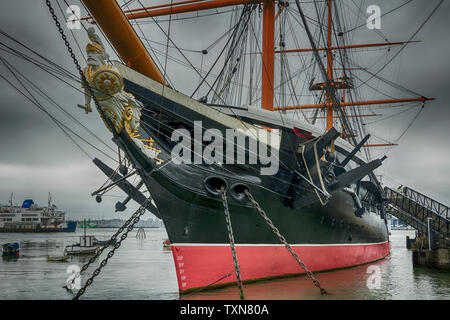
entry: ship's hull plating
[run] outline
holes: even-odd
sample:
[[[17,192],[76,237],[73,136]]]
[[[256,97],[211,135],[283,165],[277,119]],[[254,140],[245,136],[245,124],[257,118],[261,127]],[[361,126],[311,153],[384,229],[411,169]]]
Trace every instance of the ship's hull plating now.
[[[293,179],[281,171],[274,176],[262,176],[243,166],[226,165],[216,166],[185,164],[175,165],[170,161],[170,142],[159,137],[159,125],[153,125],[159,116],[151,116],[161,110],[161,106],[168,110],[167,116],[179,121],[178,114],[189,121],[203,120],[205,126],[221,128],[220,124],[196,112],[195,108],[186,109],[183,103],[161,96],[153,89],[145,89],[146,83],[155,83],[122,66],[128,78],[125,82],[127,91],[132,93],[145,104],[140,130],[141,138],[153,137],[163,152],[158,156],[166,162],[158,166],[155,160],[146,157],[127,134],[122,132],[115,141],[123,149],[141,177],[154,200],[165,225],[172,247],[179,288],[181,292],[198,288],[236,282],[224,211],[224,206],[220,196],[208,190],[205,182],[212,177],[219,177],[226,185],[226,194],[242,277],[244,281],[299,274],[304,272],[246,197],[236,197],[231,191],[236,184],[245,185],[264,211],[309,269],[313,271],[342,268],[371,262],[384,258],[389,252],[388,232],[384,215],[369,207],[361,217],[355,216],[355,204],[350,194],[342,191],[334,192],[327,204],[323,205],[318,201],[295,209],[287,202],[289,185],[283,182]],[[172,94],[166,87],[165,95]]]
[[[338,194],[324,207],[320,204],[299,210],[294,210],[283,205],[277,196],[263,189],[249,187],[251,191],[264,210],[301,259],[311,271],[338,269],[367,263],[384,258],[389,252],[387,231],[384,219],[374,212],[368,212],[361,218],[355,216],[351,198],[344,193]],[[223,207],[220,198],[205,194],[201,195],[180,186],[175,186],[173,181],[165,180],[161,173],[158,180],[151,178],[146,179],[147,186],[152,194],[161,214],[171,242],[179,289],[182,293],[197,288],[234,283],[236,280]],[[247,202],[241,203],[232,198],[227,190],[227,196],[237,254],[243,281],[288,276],[305,272],[287,250],[257,211]]]
[[[177,276],[180,293],[203,287],[214,287],[237,282],[229,243],[223,244],[173,244],[171,248],[173,255]],[[365,244],[329,244],[291,245],[292,248],[311,271],[333,270],[367,263],[384,258],[389,252],[389,242]],[[245,281],[277,278],[300,274],[305,272],[282,244],[237,244],[236,249],[242,280]]]
[[[231,196],[230,186],[240,183],[245,183],[257,201],[309,269],[313,271],[322,271],[348,267],[367,263],[384,258],[389,252],[388,234],[384,217],[369,210],[361,217],[355,216],[352,197],[344,192],[336,192],[330,201],[324,206],[319,203],[300,209],[294,210],[284,204],[280,195],[262,187],[259,183],[244,176],[222,176],[219,171],[213,173],[222,177],[228,186],[226,192],[242,278],[244,281],[289,276],[305,272],[289,253],[261,216],[248,200],[238,200]],[[203,287],[212,288],[219,285],[231,284],[236,281],[224,213],[224,208],[220,196],[206,192],[204,182],[212,173],[193,165],[174,165],[169,163],[151,175],[141,174],[159,210],[172,245],[172,250],[177,276],[179,291],[184,292]],[[129,156],[144,165],[145,161],[140,157],[137,149],[126,138],[122,141],[127,147]]]

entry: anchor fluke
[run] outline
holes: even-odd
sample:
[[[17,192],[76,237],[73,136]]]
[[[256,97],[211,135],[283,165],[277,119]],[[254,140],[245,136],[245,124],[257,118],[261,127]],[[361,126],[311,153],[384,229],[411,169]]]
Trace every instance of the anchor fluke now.
[[[143,185],[143,181],[139,181],[138,185],[134,186],[129,182],[125,179],[135,173],[135,171],[125,176],[120,175],[119,173],[114,171],[114,170],[97,158],[96,157],[93,161],[96,166],[107,176],[111,179],[112,183],[108,186],[108,188],[113,185],[117,185],[120,189],[128,195],[127,199],[120,203],[121,204],[116,203],[116,211],[122,211],[126,209],[126,203],[131,199],[132,199],[141,205],[145,204],[145,208],[152,213],[161,220],[161,216],[156,206],[149,201],[147,201],[147,197],[143,193],[138,190]],[[94,195],[98,193],[98,191],[93,194]]]
[[[126,201],[126,200],[123,202],[118,201],[115,205],[115,212],[122,212],[126,210],[127,208],[124,202]],[[127,199],[130,197],[125,198]]]

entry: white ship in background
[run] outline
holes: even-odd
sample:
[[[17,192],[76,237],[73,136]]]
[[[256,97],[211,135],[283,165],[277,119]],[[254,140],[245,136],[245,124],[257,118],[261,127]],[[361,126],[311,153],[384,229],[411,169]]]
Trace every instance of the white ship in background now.
[[[25,199],[22,204],[22,206],[14,205],[13,202],[13,195],[12,193],[8,205],[0,205],[0,232],[74,232],[76,229],[76,221],[65,221],[65,212],[58,209],[56,205],[51,204],[51,195],[49,192],[48,205],[45,207],[39,206],[31,199]]]

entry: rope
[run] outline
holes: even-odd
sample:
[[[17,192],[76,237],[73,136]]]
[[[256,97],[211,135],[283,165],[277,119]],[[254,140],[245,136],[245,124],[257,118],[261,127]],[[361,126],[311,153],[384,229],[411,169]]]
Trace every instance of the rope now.
[[[48,101],[76,123],[79,125],[106,147],[112,151],[115,152],[112,148],[101,139],[93,132],[81,122],[77,119],[71,114],[67,111],[53,99],[43,90],[41,89],[33,82],[18,70],[10,63],[4,58],[0,58],[5,65],[9,65],[7,67],[8,69],[12,68],[14,72],[13,74],[17,80],[16,74],[20,75],[23,79],[26,82],[42,97]],[[40,104],[39,104],[42,108],[46,108]],[[37,101],[35,97],[33,98]]]
[[[303,163],[305,167],[306,171],[311,182],[313,182],[312,175],[311,177],[310,171],[307,165],[306,160],[304,156],[304,152],[301,153],[302,157]],[[318,191],[314,187],[314,190],[318,198],[322,205],[323,206],[325,206],[327,202],[327,201],[324,202],[320,196]],[[315,138],[316,142],[314,144],[314,149],[316,161],[317,161],[317,153],[316,144],[318,140],[318,138]],[[318,167],[317,172],[318,170],[319,177],[321,177],[320,164],[321,163],[316,162],[316,166]],[[325,188],[324,187],[322,180],[321,179],[321,183],[322,189],[323,191],[327,192]]]
[[[317,139],[314,143],[314,153],[316,164],[317,171],[319,179],[321,185],[322,191],[327,192],[325,187],[324,184],[321,171],[320,164],[317,151],[317,147],[316,145],[319,139]],[[324,203],[319,196],[319,199],[324,207],[325,203],[326,204],[326,202]],[[318,194],[317,190],[315,190],[317,194]]]
[[[376,76],[390,64],[403,50],[412,40],[434,14],[441,5],[442,4],[444,0],[441,0],[427,17],[418,28],[399,50],[390,60],[386,63],[376,72],[364,82],[359,85],[359,86],[354,89],[356,89],[360,87]]]

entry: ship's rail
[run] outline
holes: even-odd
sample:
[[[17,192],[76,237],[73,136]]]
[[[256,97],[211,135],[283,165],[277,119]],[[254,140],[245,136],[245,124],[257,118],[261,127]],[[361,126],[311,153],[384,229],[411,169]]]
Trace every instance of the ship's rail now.
[[[449,207],[407,187],[396,191],[390,188],[386,187],[384,189],[384,196],[386,203],[386,209],[389,213],[403,221],[419,231],[424,233],[428,233],[428,226],[430,226],[430,231],[439,236],[439,238],[446,238],[450,237],[450,226]]]
[[[408,198],[422,205],[422,206],[447,219],[450,219],[450,212],[449,207],[439,202],[434,200],[427,196],[421,193],[411,189],[408,187],[403,187],[403,194]]]

